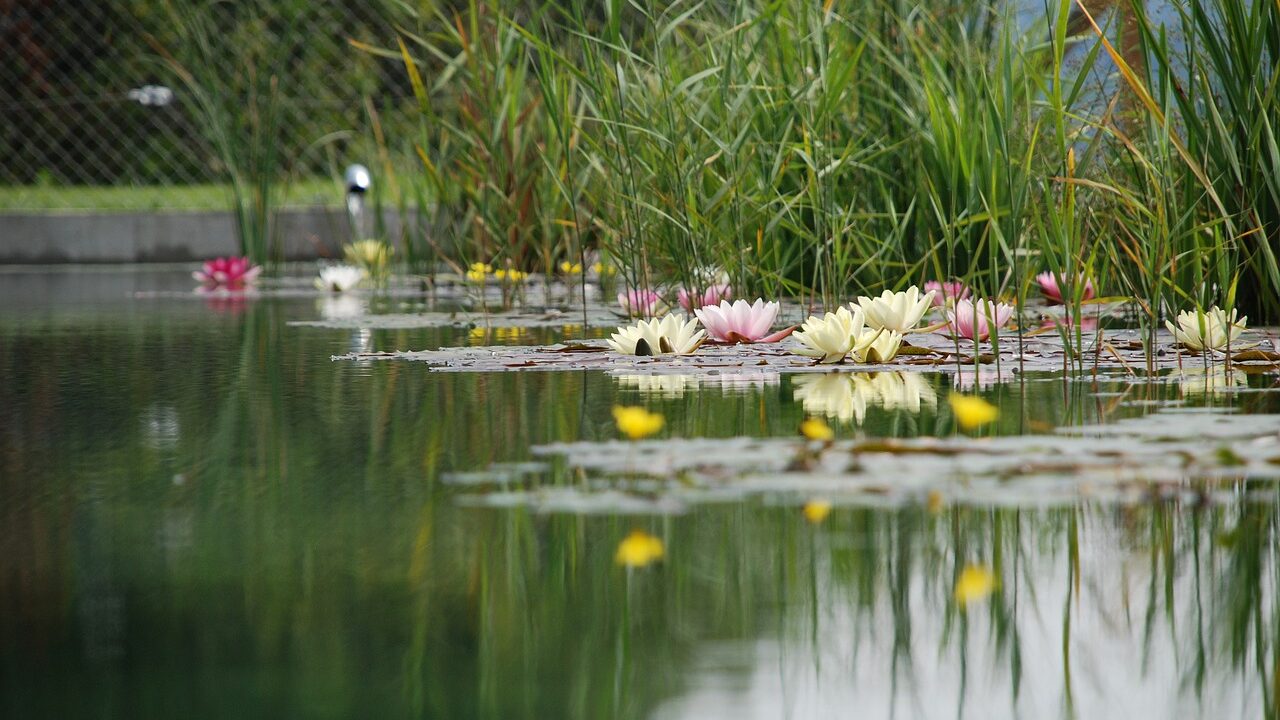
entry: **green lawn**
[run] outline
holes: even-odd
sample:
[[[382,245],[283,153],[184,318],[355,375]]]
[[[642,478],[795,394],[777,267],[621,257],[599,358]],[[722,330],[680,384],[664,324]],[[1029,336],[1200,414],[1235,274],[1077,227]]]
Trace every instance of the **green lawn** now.
[[[116,211],[170,209],[185,210],[217,210],[229,208],[231,203],[230,186],[218,184],[171,186],[0,186],[0,212],[81,210]],[[294,183],[288,189],[285,204],[291,206],[339,205],[342,200],[341,184],[327,178],[312,178]]]

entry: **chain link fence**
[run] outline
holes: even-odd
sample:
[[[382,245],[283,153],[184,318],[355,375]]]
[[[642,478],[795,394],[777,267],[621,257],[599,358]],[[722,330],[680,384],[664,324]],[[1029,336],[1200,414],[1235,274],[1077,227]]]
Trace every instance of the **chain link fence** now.
[[[6,193],[26,206],[94,205],[103,188],[141,188],[149,206],[181,206],[201,196],[191,188],[225,183],[224,170],[189,92],[165,58],[182,58],[181,13],[200,8],[212,22],[209,42],[220,72],[230,77],[256,70],[243,65],[254,44],[292,42],[286,66],[270,69],[280,75],[278,148],[288,167],[281,167],[301,187],[315,186],[316,179],[333,177],[347,161],[372,159],[375,150],[370,118],[376,116],[387,132],[399,132],[398,123],[407,122],[411,93],[401,64],[353,47],[351,40],[378,47],[394,47],[396,6],[390,2],[323,0],[186,0],[176,5],[170,0],[0,0],[0,207]],[[283,8],[290,11],[288,27],[277,24]],[[173,192],[156,194],[156,188],[173,188]],[[302,37],[280,37],[286,31]]]

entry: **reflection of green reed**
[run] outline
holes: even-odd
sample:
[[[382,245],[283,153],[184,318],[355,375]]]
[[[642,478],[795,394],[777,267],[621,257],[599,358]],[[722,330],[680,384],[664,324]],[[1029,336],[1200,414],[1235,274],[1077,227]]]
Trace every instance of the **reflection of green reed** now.
[[[1075,631],[1080,605],[1106,581],[1080,546],[1116,535],[1126,553],[1150,565],[1150,587],[1127,628],[1136,643],[1177,636],[1181,669],[1207,689],[1249,672],[1264,682],[1268,711],[1276,654],[1276,503],[1236,501],[1200,510],[1172,505],[1043,511],[979,508],[836,509],[822,526],[809,526],[797,510],[744,503],[702,508],[677,518],[586,518],[460,507],[440,473],[528,458],[527,447],[551,441],[614,438],[610,407],[618,400],[643,403],[666,414],[670,436],[793,435],[802,414],[786,382],[740,394],[697,390],[675,399],[646,399],[597,373],[445,374],[408,364],[329,362],[351,342],[349,332],[288,329],[289,309],[259,302],[236,316],[215,316],[199,306],[186,318],[71,326],[47,336],[41,327],[0,328],[0,413],[7,438],[0,481],[0,558],[27,571],[20,582],[1,575],[7,609],[0,620],[0,694],[16,716],[76,715],[91,707],[139,717],[197,704],[209,718],[289,707],[299,714],[566,717],[638,717],[701,681],[690,674],[706,641],[779,639],[791,657],[831,670],[832,619],[851,608],[860,639],[889,633],[888,656],[906,693],[914,663],[960,663],[972,676],[995,667],[1025,693],[1049,681],[1025,671],[1024,637],[1051,601],[1044,589],[1052,578],[1068,577],[1062,627]],[[998,432],[1025,430],[1030,422],[1099,421],[1138,412],[1054,381],[981,391],[1003,408]],[[108,560],[129,646],[128,672],[82,665],[78,613],[95,597],[76,581],[97,556]],[[616,543],[636,525],[665,539],[667,560],[630,576],[613,562]],[[1003,582],[991,601],[960,614],[950,600],[955,577],[967,562],[991,565]],[[872,436],[950,431],[944,401],[936,415],[870,414],[862,429]],[[173,449],[147,447],[140,417],[153,402],[173,404],[182,430]],[[441,333],[377,332],[372,349],[456,343]],[[1131,399],[1177,396],[1177,387],[1138,386]],[[1256,395],[1229,401],[1274,411]],[[1063,678],[1079,670],[1064,644]],[[143,696],[152,706],[120,705]],[[73,698],[60,690],[79,679]],[[73,529],[94,527],[87,540]]]

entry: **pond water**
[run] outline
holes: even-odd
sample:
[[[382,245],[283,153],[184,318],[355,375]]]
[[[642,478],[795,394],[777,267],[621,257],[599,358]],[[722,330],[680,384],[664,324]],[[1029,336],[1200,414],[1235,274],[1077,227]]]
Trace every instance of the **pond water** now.
[[[969,389],[1000,406],[1001,418],[972,441],[956,435],[946,399],[955,384],[948,373],[885,377],[854,406],[823,400],[801,375],[731,382],[626,379],[599,371],[434,373],[424,363],[331,359],[346,353],[557,341],[558,328],[473,332],[467,328],[331,329],[290,323],[354,313],[414,313],[429,307],[422,297],[360,298],[354,305],[304,296],[226,300],[192,296],[185,270],[0,274],[0,716],[18,718],[169,717],[1144,718],[1270,717],[1280,688],[1276,484],[1264,468],[1279,461],[1277,374],[1249,374],[1203,385],[1038,374]],[[1088,435],[1100,443],[1139,445],[1152,417],[1183,446],[1160,455],[1190,457],[1198,444],[1223,457],[1219,466],[1181,471],[1153,453],[1137,461],[1162,466],[1150,484],[1105,485],[1105,467],[1078,483],[1078,468],[1013,463],[996,481],[973,469],[985,452],[1017,456],[1009,436],[1068,437],[1054,430],[1079,424],[1122,428]],[[977,446],[888,471],[868,460],[858,492],[842,496],[839,472],[808,486],[775,459],[807,452],[796,428],[807,414],[824,415],[845,444],[936,435]],[[634,479],[680,450],[664,440],[621,447],[610,411],[615,404],[644,405],[666,416],[662,438],[766,438],[753,445],[696,445],[698,471],[657,484]],[[614,562],[619,541],[638,527],[665,541],[663,562],[630,571]],[[1000,582],[989,597],[962,607],[953,596],[956,580],[967,565],[990,567]],[[1241,416],[1234,451],[1209,436],[1202,419]],[[809,522],[799,506],[823,492],[835,505],[822,523]],[[951,461],[972,463],[964,479],[948,476]]]

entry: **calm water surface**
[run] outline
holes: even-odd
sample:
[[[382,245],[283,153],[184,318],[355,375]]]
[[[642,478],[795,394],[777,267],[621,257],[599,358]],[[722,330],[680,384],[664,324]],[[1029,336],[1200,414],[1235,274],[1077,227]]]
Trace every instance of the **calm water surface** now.
[[[1241,483],[1237,502],[1041,508],[1011,483],[1009,502],[997,507],[837,507],[822,525],[810,525],[795,508],[760,499],[703,506],[673,517],[544,514],[464,505],[447,475],[530,458],[530,447],[555,441],[613,439],[612,405],[645,404],[668,417],[667,436],[792,436],[805,413],[788,377],[771,384],[647,391],[599,373],[443,374],[414,363],[331,361],[334,354],[497,342],[548,342],[559,334],[541,330],[478,339],[465,329],[362,331],[288,326],[352,309],[314,298],[218,301],[189,297],[131,297],[135,290],[190,290],[185,272],[0,273],[0,716],[16,718],[395,717],[924,718],[1268,718],[1277,692],[1277,502],[1270,490]],[[1142,403],[1112,403],[1119,386],[1040,380],[979,390],[1003,409],[998,433],[1043,432],[1061,424],[1106,421],[1147,412]],[[940,402],[916,409],[870,405],[863,420],[831,421],[843,437],[950,433],[948,375],[926,378]],[[658,566],[628,573],[613,562],[617,542],[635,527],[665,538],[668,558]],[[960,611],[951,598],[954,578],[969,562],[994,566],[1005,581],[988,602]],[[1243,412],[1280,412],[1273,392],[1182,398]],[[422,301],[386,298],[372,303],[373,312],[413,312]],[[1142,390],[1142,399],[1180,398],[1175,386]],[[1264,391],[1275,378],[1250,377],[1251,388]]]

